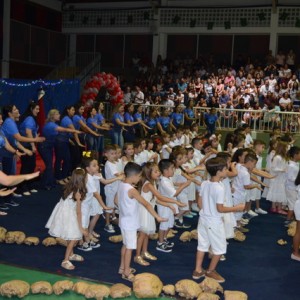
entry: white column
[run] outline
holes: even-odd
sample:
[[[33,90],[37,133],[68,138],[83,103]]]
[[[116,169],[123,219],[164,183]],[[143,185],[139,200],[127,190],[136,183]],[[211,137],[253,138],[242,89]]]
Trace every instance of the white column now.
[[[272,50],[272,54],[275,55],[276,55],[277,51],[277,44],[278,34],[277,36],[278,28],[278,10],[277,8],[275,12],[273,9],[271,14],[270,31],[270,37],[269,46],[269,50]]]
[[[3,5],[3,48],[2,67],[1,65],[2,71],[2,78],[9,78],[9,71],[10,51],[10,19],[11,1],[9,0],[4,0]]]
[[[76,51],[77,35],[72,33],[72,34],[69,35],[69,51],[70,63],[70,67],[75,67],[76,65]]]
[[[160,55],[161,55],[162,59],[165,59],[167,54],[167,34],[163,33],[158,33],[160,34],[153,35],[153,44],[152,57],[152,61],[155,65],[156,64],[157,56]]]

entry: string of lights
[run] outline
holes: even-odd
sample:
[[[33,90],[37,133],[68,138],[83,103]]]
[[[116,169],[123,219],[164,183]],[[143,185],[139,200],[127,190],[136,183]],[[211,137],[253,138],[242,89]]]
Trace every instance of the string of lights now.
[[[25,83],[24,81],[20,82],[16,82],[14,79],[14,82],[7,80],[2,79],[1,81],[0,79],[0,83],[5,85],[19,87],[27,87],[29,86],[38,84],[46,86],[55,86],[61,84],[64,80],[61,79],[61,80],[53,82],[54,81],[45,81],[41,79],[40,80],[36,80],[30,81]],[[64,83],[73,84],[73,81],[68,80]]]

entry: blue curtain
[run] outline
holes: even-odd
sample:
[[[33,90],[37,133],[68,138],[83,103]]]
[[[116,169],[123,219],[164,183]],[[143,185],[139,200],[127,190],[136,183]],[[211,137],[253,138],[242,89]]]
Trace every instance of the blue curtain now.
[[[14,104],[19,109],[21,114],[25,111],[30,101],[38,101],[38,92],[42,87],[45,92],[44,99],[44,103],[46,114],[50,109],[55,108],[62,112],[67,105],[71,105],[77,103],[80,97],[80,84],[79,80],[51,80],[47,81],[41,80],[29,80],[7,79],[0,79],[0,108],[9,104]]]

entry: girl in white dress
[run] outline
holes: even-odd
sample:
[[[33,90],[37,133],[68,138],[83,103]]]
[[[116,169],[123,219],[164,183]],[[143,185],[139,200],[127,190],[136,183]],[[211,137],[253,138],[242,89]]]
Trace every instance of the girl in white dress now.
[[[92,157],[84,157],[82,160],[82,167],[86,170],[88,179],[87,180],[87,194],[86,198],[83,203],[83,206],[88,206],[86,207],[87,215],[83,218],[87,218],[85,226],[88,226],[89,236],[89,246],[92,248],[97,248],[101,246],[97,242],[100,235],[94,231],[94,229],[101,214],[103,214],[103,210],[107,210],[112,209],[106,206],[100,194],[100,183],[104,184],[104,185],[112,183],[116,181],[124,179],[124,175],[120,175],[116,177],[109,179],[104,179],[99,171],[98,161]]]
[[[286,188],[286,193],[288,206],[288,210],[287,219],[285,222],[285,226],[288,226],[292,221],[294,217],[294,206],[296,201],[298,197],[297,188],[295,181],[298,175],[299,171],[300,149],[299,147],[294,146],[292,147],[291,147],[288,153],[290,159],[288,163],[287,173]]]
[[[270,212],[275,213],[286,215],[287,213],[282,209],[282,205],[285,205],[287,202],[285,186],[286,182],[286,174],[288,165],[288,161],[287,152],[288,144],[279,140],[278,142],[273,159],[271,161],[270,171],[271,175],[276,176],[273,180],[270,180],[269,190],[266,199],[272,202],[272,206]]]
[[[182,206],[180,202],[163,196],[157,191],[156,182],[159,178],[161,174],[157,164],[152,162],[148,162],[143,166],[142,179],[141,186],[142,184],[141,192],[141,196],[155,208],[156,203],[161,205],[169,207],[175,214],[175,209],[172,203]],[[136,255],[134,259],[135,262],[143,266],[148,266],[149,262],[144,259],[154,261],[158,259],[149,253],[148,250],[149,235],[154,234],[156,230],[156,226],[155,219],[143,205],[139,204],[139,216],[140,226],[138,238],[137,242]]]
[[[275,154],[275,150],[277,146],[277,142],[279,142],[275,139],[271,140],[270,140],[268,153],[266,159],[266,165],[265,170],[266,172],[270,172],[271,162]],[[264,198],[266,198],[269,190],[269,188],[267,187],[265,187],[263,193],[261,197]],[[264,178],[264,183],[269,187],[270,179]]]
[[[76,245],[82,238],[82,236],[88,236],[88,231],[83,228],[82,223],[82,215],[81,210],[82,200],[86,197],[87,191],[86,185],[87,175],[83,169],[78,168],[73,171],[71,178],[64,188],[63,196],[55,207],[45,227],[49,229],[49,234],[54,237],[61,238],[67,241],[67,246],[64,259],[61,264],[62,267],[68,270],[72,270],[76,268],[71,261],[84,261],[83,257],[74,253],[73,250]]]

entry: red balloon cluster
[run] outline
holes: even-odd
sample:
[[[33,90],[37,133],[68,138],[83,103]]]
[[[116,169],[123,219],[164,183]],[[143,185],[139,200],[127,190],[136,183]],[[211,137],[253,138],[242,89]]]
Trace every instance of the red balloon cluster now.
[[[98,73],[91,77],[91,79],[85,84],[83,92],[81,99],[82,103],[84,104],[86,108],[93,106],[93,104],[100,90],[103,86],[108,91],[112,105],[116,105],[123,102],[124,95],[122,89],[121,91],[120,85],[116,77],[109,73],[107,74],[103,72],[102,73]]]

